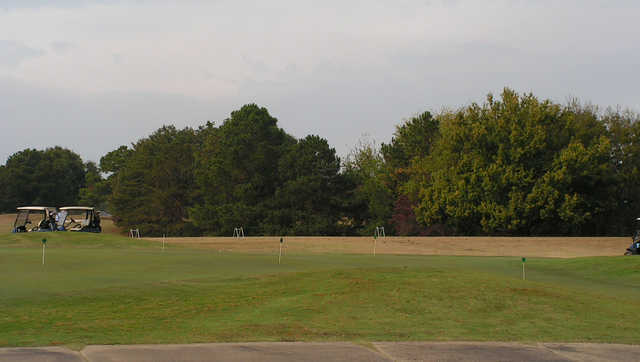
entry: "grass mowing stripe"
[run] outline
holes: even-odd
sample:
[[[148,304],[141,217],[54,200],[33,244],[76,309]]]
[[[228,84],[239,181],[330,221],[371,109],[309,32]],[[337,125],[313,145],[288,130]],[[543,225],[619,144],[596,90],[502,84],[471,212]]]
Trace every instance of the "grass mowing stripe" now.
[[[427,265],[460,273],[484,273],[501,275],[515,279],[520,279],[520,264],[512,258],[400,256],[331,256],[313,255],[289,256],[286,263],[279,266],[274,263],[273,257],[262,255],[220,255],[198,251],[192,252],[183,251],[168,256],[157,251],[141,250],[107,250],[99,254],[83,249],[55,250],[51,252],[48,266],[34,265],[33,260],[38,258],[38,252],[12,249],[7,252],[0,249],[0,254],[6,254],[13,262],[0,264],[0,292],[0,300],[24,297],[35,298],[47,298],[51,294],[62,294],[113,286],[126,287],[152,282],[203,278],[230,279],[263,274],[298,271],[342,269],[346,268],[399,266],[418,267]],[[558,285],[581,292],[587,291],[640,298],[640,288],[634,282],[638,275],[634,270],[640,260],[628,258],[587,258],[563,267],[556,264],[564,264],[566,260],[550,259],[531,259],[528,266],[529,281],[541,281]],[[594,263],[607,266],[611,273],[603,273],[595,279],[591,272]]]

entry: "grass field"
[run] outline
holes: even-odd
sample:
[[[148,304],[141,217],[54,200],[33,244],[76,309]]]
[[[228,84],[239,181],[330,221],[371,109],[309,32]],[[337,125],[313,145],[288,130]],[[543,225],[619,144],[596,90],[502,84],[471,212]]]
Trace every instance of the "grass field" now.
[[[290,248],[279,266],[273,242],[260,253],[232,252],[216,248],[170,247],[163,252],[155,241],[133,240],[109,234],[51,233],[0,234],[0,346],[171,343],[231,341],[370,341],[429,340],[540,341],[640,343],[640,328],[635,318],[640,305],[640,257],[527,258],[527,281],[522,280],[522,265],[519,257],[496,257],[365,254],[296,252]],[[46,265],[42,266],[40,238],[48,237]],[[244,241],[229,239],[237,245]]]

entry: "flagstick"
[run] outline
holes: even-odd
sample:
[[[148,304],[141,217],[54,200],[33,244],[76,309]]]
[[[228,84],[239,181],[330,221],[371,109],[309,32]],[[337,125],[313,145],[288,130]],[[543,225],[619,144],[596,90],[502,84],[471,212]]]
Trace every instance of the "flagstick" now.
[[[45,238],[41,239],[43,247],[42,252],[42,265],[45,265],[45,250],[47,239]]]
[[[282,236],[279,241],[280,241],[279,246],[279,253],[278,264],[280,264],[281,263],[282,251],[284,241]]]
[[[162,249],[164,252],[165,246],[165,234],[163,234],[162,245]]]
[[[377,238],[378,237],[374,236],[374,244],[373,253],[374,257],[376,254],[376,250]]]

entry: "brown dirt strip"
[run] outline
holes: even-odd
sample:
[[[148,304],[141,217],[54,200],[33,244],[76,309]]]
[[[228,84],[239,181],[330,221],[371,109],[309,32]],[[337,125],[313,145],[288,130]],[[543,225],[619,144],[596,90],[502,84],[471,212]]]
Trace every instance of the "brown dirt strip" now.
[[[3,232],[7,232],[11,231],[11,229],[15,220],[16,216],[16,214],[0,214],[0,233]]]
[[[376,239],[376,253],[381,254],[497,256],[556,257],[561,258],[596,256],[621,256],[632,241],[630,237],[388,237]],[[178,246],[213,249],[223,252],[270,253],[278,253],[279,237],[250,237],[242,238],[220,237],[184,237],[182,238],[166,238],[167,247]],[[374,242],[373,237],[286,237],[283,251],[290,253],[322,253],[365,254],[373,252]],[[154,242],[161,242],[163,238],[144,238]]]
[[[556,257],[562,258],[596,256],[615,256],[622,255],[631,242],[631,237],[395,237],[377,238],[376,253],[385,254],[448,255]],[[374,241],[373,237],[285,237],[284,251],[290,253],[332,253],[363,254],[372,253]],[[250,237],[242,238],[220,237],[189,237],[187,238],[166,238],[168,245],[213,249],[221,251],[256,253],[278,253],[279,237]],[[9,231],[15,219],[15,214],[0,214],[0,232]],[[122,234],[110,218],[102,218],[103,233]],[[144,238],[156,242],[161,242],[162,238]]]

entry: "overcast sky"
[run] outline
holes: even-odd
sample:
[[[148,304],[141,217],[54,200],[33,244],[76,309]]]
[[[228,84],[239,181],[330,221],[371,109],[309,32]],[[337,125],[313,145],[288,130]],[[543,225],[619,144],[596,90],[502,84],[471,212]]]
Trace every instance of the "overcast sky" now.
[[[86,160],[98,161],[101,156],[123,144],[134,142],[165,124],[197,127],[208,120],[221,121],[245,103],[256,103],[267,108],[285,130],[298,138],[314,133],[326,138],[344,156],[365,133],[379,142],[388,142],[397,124],[419,112],[481,102],[488,92],[498,93],[506,86],[564,103],[570,96],[602,106],[621,106],[640,111],[640,1],[609,0],[417,1],[303,1],[218,1],[0,0],[0,165],[15,151],[59,145],[72,149]]]

